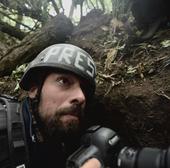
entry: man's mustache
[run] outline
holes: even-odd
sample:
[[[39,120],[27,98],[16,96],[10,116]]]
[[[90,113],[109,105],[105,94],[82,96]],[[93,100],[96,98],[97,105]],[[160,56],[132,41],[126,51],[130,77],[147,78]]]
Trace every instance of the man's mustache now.
[[[59,110],[58,111],[56,115],[61,115],[59,116],[66,115],[70,115],[81,116],[83,113],[83,109],[81,105],[77,104],[73,105],[69,107],[66,107]]]

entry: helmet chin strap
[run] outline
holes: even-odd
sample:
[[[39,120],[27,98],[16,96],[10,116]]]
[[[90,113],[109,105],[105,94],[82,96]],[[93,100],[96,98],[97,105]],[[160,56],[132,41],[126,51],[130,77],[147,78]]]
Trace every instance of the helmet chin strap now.
[[[30,111],[31,111],[33,123],[31,124],[33,124],[33,128],[35,132],[36,140],[38,142],[44,142],[45,140],[45,135],[46,135],[44,127],[45,127],[45,126],[39,114],[39,106],[41,94],[42,89],[45,79],[47,75],[47,74],[41,79],[41,83],[40,81],[37,92],[35,97],[33,98],[29,98]]]

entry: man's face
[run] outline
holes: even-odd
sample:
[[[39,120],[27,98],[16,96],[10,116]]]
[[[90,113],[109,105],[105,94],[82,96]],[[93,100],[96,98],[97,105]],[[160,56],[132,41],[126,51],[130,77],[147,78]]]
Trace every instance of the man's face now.
[[[66,73],[50,73],[46,78],[43,85],[41,92],[41,94],[39,106],[39,116],[46,126],[50,135],[57,131],[64,132],[64,133],[71,132],[75,132],[80,129],[78,128],[80,127],[84,109],[86,102],[85,96],[80,86],[81,85],[80,81],[75,75]],[[32,92],[36,95],[37,89],[38,88],[34,88]]]

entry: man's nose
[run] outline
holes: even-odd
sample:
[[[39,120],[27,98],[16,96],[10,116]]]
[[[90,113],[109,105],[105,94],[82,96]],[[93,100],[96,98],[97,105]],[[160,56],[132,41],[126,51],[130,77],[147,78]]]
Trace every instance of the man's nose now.
[[[85,95],[80,86],[76,88],[75,87],[73,94],[73,96],[71,102],[72,103],[84,104],[86,100]]]

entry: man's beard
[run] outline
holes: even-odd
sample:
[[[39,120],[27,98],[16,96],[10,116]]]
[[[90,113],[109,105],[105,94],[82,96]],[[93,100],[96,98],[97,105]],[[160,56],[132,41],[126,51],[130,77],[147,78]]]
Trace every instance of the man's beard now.
[[[69,138],[73,139],[77,137],[83,127],[83,115],[84,117],[83,109],[81,106],[76,104],[70,107],[60,109],[55,111],[55,115],[52,116],[47,118],[44,117],[39,113],[40,120],[42,121],[44,129],[43,132],[46,134],[43,136],[47,136],[45,138],[55,139],[62,140]],[[67,123],[64,123],[61,119],[61,117],[63,117],[66,115],[72,115],[78,118],[77,120],[72,120]]]

